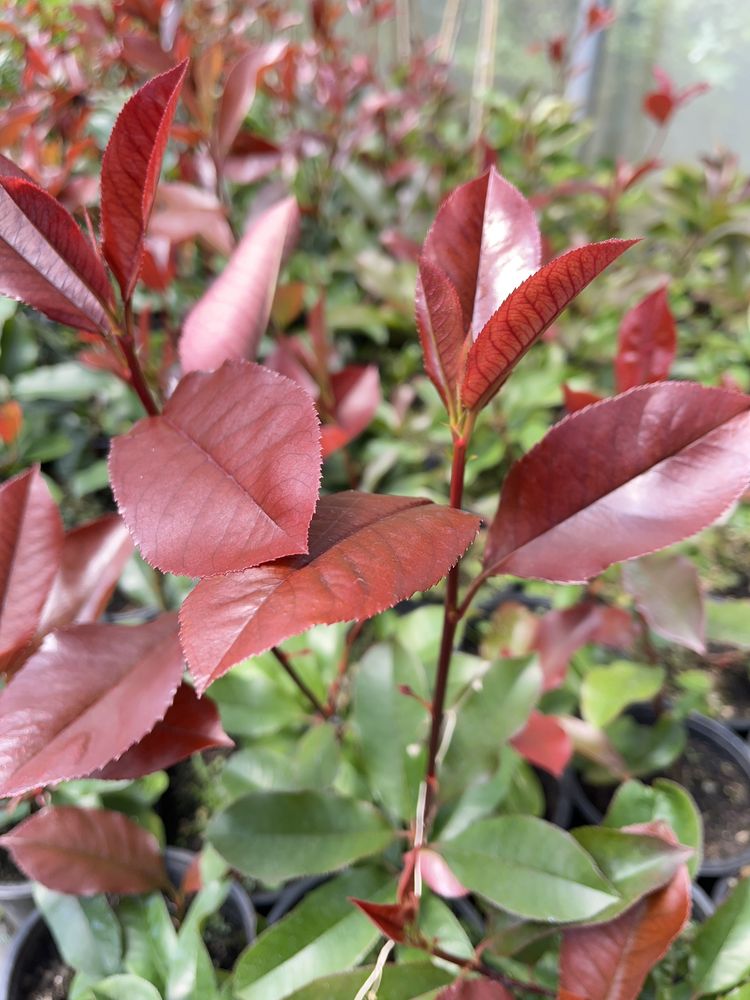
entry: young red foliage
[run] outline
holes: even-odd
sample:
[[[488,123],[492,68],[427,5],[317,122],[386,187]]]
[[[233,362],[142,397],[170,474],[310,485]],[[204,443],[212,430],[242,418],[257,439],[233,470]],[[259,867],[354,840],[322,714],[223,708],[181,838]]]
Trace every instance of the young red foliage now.
[[[599,394],[583,390],[576,390],[570,389],[567,385],[563,385],[563,393],[564,405],[567,413],[572,413],[601,400],[603,397]]]
[[[742,494],[750,477],[750,397],[690,383],[669,382],[639,387],[573,414],[554,426],[536,447],[513,466],[505,482],[498,511],[490,529],[484,560],[487,573],[507,573],[559,582],[584,582],[613,563],[646,554],[673,543],[711,524]]]
[[[214,143],[216,155],[220,159],[226,157],[254,100],[258,78],[262,71],[278,62],[287,51],[288,43],[278,39],[269,44],[251,48],[236,60],[228,72],[218,111]]]
[[[317,624],[366,619],[440,580],[460,557],[478,532],[478,517],[419,499],[346,492],[322,497],[310,526],[309,553],[271,563],[240,573],[201,581],[186,599],[181,611],[181,639],[199,693],[235,664]]]
[[[350,901],[367,916],[386,937],[398,943],[405,943],[407,939],[408,929],[414,922],[416,914],[413,902],[390,904],[379,904],[351,897]]]
[[[660,126],[666,125],[676,111],[695,97],[708,91],[710,87],[707,83],[701,82],[687,87],[679,91],[675,89],[672,81],[668,75],[658,67],[654,67],[653,74],[657,82],[657,87],[645,95],[643,102],[643,111]]]
[[[573,744],[568,734],[558,721],[552,716],[533,711],[530,716],[523,730],[511,739],[510,744],[530,763],[560,777],[569,763],[573,753]]]
[[[422,878],[432,891],[446,898],[460,898],[468,895],[469,891],[454,874],[443,857],[439,853],[428,848],[420,848],[418,852],[417,862]]]
[[[62,806],[48,807],[33,815],[0,838],[0,843],[11,855],[15,863],[28,877],[57,892],[86,896],[102,893],[131,894],[161,889],[169,884],[158,842],[152,834],[120,812]]]
[[[182,379],[160,415],[139,421],[127,435],[114,439],[110,456],[110,477],[121,514],[146,559],[163,571],[199,576],[237,571],[277,558],[306,551],[308,529],[317,499],[320,468],[319,426],[311,398],[290,380],[250,362],[227,362],[213,373],[192,372]]]
[[[485,979],[461,979],[442,989],[436,996],[435,1000],[513,1000],[513,996],[506,987],[498,983]]]
[[[12,444],[18,437],[23,425],[23,411],[21,405],[15,400],[10,400],[0,404],[0,440],[3,444],[8,445]]]
[[[543,674],[543,690],[548,691],[559,687],[565,680],[570,659],[576,651],[591,642],[595,642],[621,649],[631,649],[636,633],[631,617],[625,610],[591,602],[583,602],[570,608],[550,610],[539,621],[532,647],[538,654]]]
[[[696,568],[690,560],[683,556],[667,554],[663,556],[647,556],[625,564],[622,569],[623,582],[626,590],[634,597],[636,605],[652,630],[669,641],[675,642],[698,653],[705,653],[705,612],[700,580]]]
[[[187,70],[186,61],[149,81],[126,103],[116,122],[102,161],[101,188],[101,210],[103,237],[103,253],[119,283],[124,302],[130,301],[141,265],[144,238],[154,201],[163,157],[179,95]]]
[[[343,447],[365,430],[370,424],[381,401],[379,370],[374,365],[360,366],[351,365],[330,376],[330,386],[333,399],[332,414],[333,422],[322,422],[321,427],[321,441],[323,458],[327,457],[335,451]]]
[[[614,367],[617,392],[622,392],[635,386],[667,378],[677,348],[677,333],[675,321],[669,306],[666,285],[651,293],[624,315],[619,329],[617,354]]]

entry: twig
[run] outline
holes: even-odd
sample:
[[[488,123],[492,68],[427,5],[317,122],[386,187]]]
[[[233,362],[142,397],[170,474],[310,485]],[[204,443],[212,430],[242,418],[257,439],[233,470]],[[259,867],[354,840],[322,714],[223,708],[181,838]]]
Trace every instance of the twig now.
[[[510,988],[523,990],[536,995],[555,998],[556,992],[547,988],[515,979],[477,959],[464,959],[446,952],[437,947],[432,947],[429,952],[434,956],[468,971],[474,971],[489,979]]]
[[[324,719],[328,719],[332,714],[327,707],[322,703],[297,672],[286,653],[278,647],[274,646],[270,650],[285,671],[298,688],[305,696],[315,709],[318,714]]]

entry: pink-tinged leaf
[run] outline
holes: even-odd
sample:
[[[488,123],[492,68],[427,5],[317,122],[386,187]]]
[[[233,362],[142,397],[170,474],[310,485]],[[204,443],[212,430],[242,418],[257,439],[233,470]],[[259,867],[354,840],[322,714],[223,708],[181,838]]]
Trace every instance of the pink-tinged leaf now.
[[[37,467],[17,476],[0,486],[0,669],[6,668],[13,652],[26,644],[34,635],[46,600],[57,571],[63,547],[63,527],[58,510]]]
[[[750,478],[750,396],[686,382],[664,382],[636,388],[571,415],[552,428],[537,446],[512,467],[504,485],[499,508],[489,533],[484,562],[490,573],[504,573],[559,582],[582,582],[602,572],[608,565],[661,549],[713,523],[743,493]]]
[[[705,652],[705,616],[703,596],[697,570],[691,561],[685,557],[677,555],[647,556],[623,565],[623,582],[627,591],[633,596],[637,607],[653,631],[667,640],[675,642],[698,653]]]
[[[471,337],[465,330],[461,304],[456,290],[442,270],[424,258],[420,263],[416,292],[416,312],[417,326],[422,346],[425,370],[437,389],[449,413],[453,413],[457,400],[457,393],[466,343]]]
[[[0,838],[0,843],[11,855],[16,865],[31,879],[55,891],[80,896],[88,896],[100,893],[134,894],[163,889],[169,882],[158,842],[152,834],[122,813],[108,810],[60,806],[44,808]]]
[[[233,65],[228,74],[219,106],[216,130],[216,146],[219,157],[223,158],[227,155],[254,100],[258,77],[263,70],[279,61],[287,51],[288,42],[277,40],[265,45],[256,47],[243,54]]]
[[[183,664],[174,616],[167,614],[146,625],[130,627],[98,624],[80,625],[49,634],[36,652],[0,694],[0,796],[10,797],[65,780],[86,776],[120,755],[152,729],[164,715],[182,678]]]
[[[149,238],[168,240],[171,245],[198,237],[202,238],[207,245],[221,254],[228,256],[234,247],[234,239],[226,215],[225,209],[215,194],[186,183],[161,183],[157,190],[156,203],[149,222],[148,231]]]
[[[520,359],[581,291],[610,264],[638,240],[610,240],[574,249],[551,261],[517,287],[488,320],[469,351],[461,389],[462,402],[469,410],[480,410],[496,394]]]
[[[436,1000],[514,1000],[513,995],[501,984],[485,979],[460,979],[440,991],[436,996]]]
[[[529,762],[559,777],[561,776],[568,764],[573,752],[572,742],[567,732],[553,716],[545,715],[535,710],[529,718],[524,729],[510,740],[512,746]]]
[[[664,125],[672,115],[677,106],[677,103],[671,94],[654,91],[649,93],[644,97],[643,108],[646,113],[660,125]]]
[[[63,543],[60,565],[47,598],[37,630],[37,635],[43,635],[50,631],[70,624],[96,621],[104,610],[124,568],[134,548],[126,526],[118,515],[106,515],[68,532]]]
[[[563,384],[563,391],[564,405],[567,413],[573,413],[601,400],[604,397],[595,393],[583,390],[574,390]]]
[[[160,416],[142,419],[127,435],[114,439],[110,457],[110,476],[120,511],[147,561],[164,571],[194,576],[231,572],[306,550],[308,528],[317,500],[321,458],[317,415],[311,398],[290,380],[250,362],[228,362],[212,374],[193,372],[181,380]]]
[[[457,188],[442,204],[423,246],[421,259],[440,269],[452,284],[460,300],[463,317],[463,331],[476,339],[498,307],[539,265],[541,253],[539,232],[534,211],[522,194],[493,168],[480,177]]]
[[[333,392],[335,423],[321,425],[321,440],[323,457],[325,458],[355,438],[369,426],[376,412],[381,399],[379,371],[373,364],[366,366],[349,366],[331,377],[331,387]]]
[[[558,716],[557,720],[567,733],[571,740],[575,752],[608,770],[611,774],[622,781],[630,777],[625,761],[615,749],[601,729],[582,719],[571,716]]]
[[[35,183],[32,177],[20,167],[4,155],[0,154],[0,177],[16,178],[21,179],[33,184]]]
[[[207,697],[198,698],[192,686],[183,683],[178,689],[174,700],[163,719],[145,736],[118,759],[108,764],[91,777],[112,780],[134,779],[158,770],[165,769],[193,754],[212,747],[230,747],[234,745],[222,728],[218,711],[214,703]]]
[[[105,306],[111,299],[111,289],[102,264],[67,210],[49,194],[31,182],[15,178],[0,178],[0,292],[24,302],[58,322],[92,332],[109,329]]]
[[[612,922],[564,931],[560,960],[560,988],[574,995],[586,996],[586,1000],[637,1000],[649,971],[658,963],[688,922],[691,910],[690,879],[684,864],[666,886],[646,896]]]
[[[398,943],[404,943],[406,940],[408,928],[415,920],[415,911],[413,905],[400,903],[392,904],[381,904],[350,897],[350,901],[388,938]]]
[[[118,281],[125,302],[131,298],[141,265],[144,239],[155,197],[163,158],[180,91],[187,71],[187,60],[149,81],[128,100],[117,119],[103,158],[101,180],[101,207],[103,238],[103,252]]]
[[[676,352],[677,338],[676,324],[669,306],[666,287],[661,287],[647,296],[624,316],[620,326],[618,338],[618,350],[615,362],[615,380],[618,393],[635,386],[667,378]]]
[[[227,360],[251,359],[255,357],[260,339],[267,327],[279,274],[285,255],[296,241],[299,223],[299,211],[294,198],[286,198],[266,210],[251,222],[223,271],[189,313],[184,323],[179,348],[183,371],[213,370]]]
[[[310,528],[308,553],[241,573],[202,581],[187,598],[181,610],[182,642],[199,692],[237,663],[317,624],[365,619],[438,582],[458,560],[478,532],[479,518],[423,499],[345,492],[321,498]]]
[[[552,610],[541,616],[532,646],[538,655],[543,674],[543,690],[548,691],[559,687],[565,680],[570,659],[576,651],[591,642],[597,642],[619,649],[630,649],[635,637],[635,629],[631,617],[625,610],[589,602],[585,602],[569,608]]]
[[[419,868],[424,881],[434,893],[447,898],[459,898],[468,895],[469,891],[459,880],[452,871],[443,857],[438,853],[428,848],[419,849],[418,860]]]

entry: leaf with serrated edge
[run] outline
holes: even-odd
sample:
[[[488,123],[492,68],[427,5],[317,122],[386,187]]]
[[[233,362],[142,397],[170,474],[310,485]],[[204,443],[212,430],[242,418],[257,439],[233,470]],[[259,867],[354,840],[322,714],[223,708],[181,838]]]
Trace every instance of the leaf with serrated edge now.
[[[504,485],[498,511],[490,529],[484,560],[487,571],[561,582],[585,582],[611,564],[655,551],[702,529],[720,517],[744,491],[750,478],[750,396],[687,382],[667,382],[638,387],[565,418],[548,432],[541,442],[512,467]]]
[[[321,459],[317,418],[311,398],[292,381],[256,364],[234,361],[209,374],[194,371],[182,379],[160,415],[141,420],[127,435],[113,439],[110,457],[110,476],[118,507],[145,559],[163,571],[200,577],[240,570],[283,556],[306,551],[308,528],[317,501]]]
[[[143,736],[164,715],[182,678],[183,663],[176,632],[176,618],[165,614],[149,624],[130,627],[98,624],[81,625],[51,633],[23,668],[0,693],[0,795],[9,797],[72,778],[84,777],[121,754]]]
[[[480,520],[472,515],[415,498],[372,495],[349,491],[321,498],[310,528],[308,553],[229,576],[202,581],[187,598],[181,610],[181,639],[199,692],[237,663],[315,625],[367,618],[438,582],[463,554],[478,530]]]

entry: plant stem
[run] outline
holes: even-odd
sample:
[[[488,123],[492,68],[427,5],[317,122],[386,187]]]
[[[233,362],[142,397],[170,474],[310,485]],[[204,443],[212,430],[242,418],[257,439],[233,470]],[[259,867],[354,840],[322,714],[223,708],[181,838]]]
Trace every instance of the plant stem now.
[[[446,952],[437,947],[432,947],[429,952],[435,957],[456,965],[468,971],[474,971],[491,980],[502,984],[507,987],[517,989],[540,996],[556,997],[555,991],[539,986],[518,980],[511,977],[477,959],[472,960],[459,957]]]
[[[343,651],[338,664],[337,673],[330,685],[327,698],[327,709],[330,715],[336,714],[341,686],[348,669],[353,645],[360,633],[364,624],[363,620],[353,623],[347,634]]]
[[[149,388],[137,354],[133,332],[133,326],[132,307],[129,301],[125,308],[125,329],[120,337],[119,342],[130,371],[132,386],[149,416],[158,416],[160,411]]]
[[[305,696],[315,709],[318,714],[324,719],[328,719],[332,713],[322,703],[301,677],[292,664],[286,653],[278,647],[274,646],[270,650],[285,671],[297,687]]]

